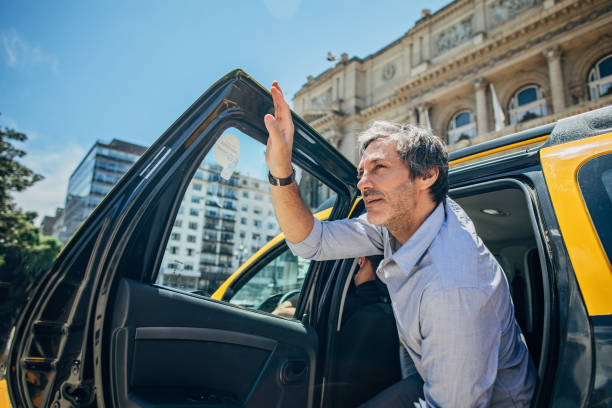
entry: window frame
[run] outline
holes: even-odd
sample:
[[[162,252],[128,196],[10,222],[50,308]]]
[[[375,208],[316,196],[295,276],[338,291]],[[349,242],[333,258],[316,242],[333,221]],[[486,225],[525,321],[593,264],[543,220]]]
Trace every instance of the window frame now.
[[[509,125],[515,125],[535,118],[536,117],[524,120],[521,116],[526,112],[538,107],[540,111],[538,118],[548,115],[548,109],[543,87],[535,83],[531,83],[518,88],[513,94],[508,104]],[[535,88],[537,98],[535,101],[520,105],[518,101],[519,94],[531,88]]]
[[[476,122],[474,116],[473,112],[469,109],[464,109],[459,111],[458,111],[453,115],[448,123],[447,128],[448,144],[450,145],[454,144],[458,142],[462,133],[466,131],[473,131],[473,136],[468,135],[468,139],[471,139],[477,136]],[[464,113],[468,113],[470,118],[470,122],[466,125],[458,127],[456,125],[456,121],[459,116]]]
[[[612,63],[612,53],[609,53],[598,60],[592,67],[589,71],[586,79],[589,98],[592,102],[593,101],[597,100],[604,96],[609,96],[607,95],[602,95],[600,89],[601,86],[610,83],[610,89],[612,89],[612,74],[602,77],[600,75],[600,71],[599,66],[605,61],[610,59]],[[590,79],[592,76],[596,77],[592,80]]]

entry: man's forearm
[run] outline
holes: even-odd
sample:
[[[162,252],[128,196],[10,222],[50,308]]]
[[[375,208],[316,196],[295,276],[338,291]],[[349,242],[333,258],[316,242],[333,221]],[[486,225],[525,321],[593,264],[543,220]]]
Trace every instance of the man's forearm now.
[[[301,242],[309,235],[313,227],[314,221],[314,217],[302,199],[296,182],[286,186],[271,186],[271,195],[276,217],[280,227],[287,240],[291,242]]]

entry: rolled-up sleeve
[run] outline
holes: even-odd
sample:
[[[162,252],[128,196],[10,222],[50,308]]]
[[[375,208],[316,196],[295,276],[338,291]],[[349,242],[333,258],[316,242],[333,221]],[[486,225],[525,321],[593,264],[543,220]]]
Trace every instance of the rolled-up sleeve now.
[[[316,219],[309,235],[303,241],[296,243],[286,241],[294,255],[309,259],[320,260],[339,259],[375,255],[383,253],[383,240],[381,227],[370,225],[363,216],[355,219],[347,219],[332,221],[320,221]]]
[[[424,392],[428,405],[435,407],[443,406],[464,407],[486,407],[492,396],[498,368],[498,351],[500,346],[501,330],[489,295],[481,288],[453,288],[424,295],[421,304],[421,313],[420,318],[422,341],[422,365],[425,379]]]

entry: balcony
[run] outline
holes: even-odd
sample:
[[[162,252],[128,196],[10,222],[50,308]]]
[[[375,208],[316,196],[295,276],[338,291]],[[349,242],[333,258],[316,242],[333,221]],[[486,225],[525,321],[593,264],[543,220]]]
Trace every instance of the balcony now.
[[[202,253],[205,253],[216,254],[217,249],[216,245],[202,245],[201,250]]]

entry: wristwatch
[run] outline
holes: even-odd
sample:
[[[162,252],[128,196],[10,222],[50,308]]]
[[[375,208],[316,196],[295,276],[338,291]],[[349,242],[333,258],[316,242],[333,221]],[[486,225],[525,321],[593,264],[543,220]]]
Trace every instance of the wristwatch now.
[[[268,178],[271,185],[278,186],[285,186],[291,184],[295,179],[295,170],[296,169],[292,168],[292,172],[290,176],[285,178],[280,178],[273,176],[269,171],[268,174]]]

